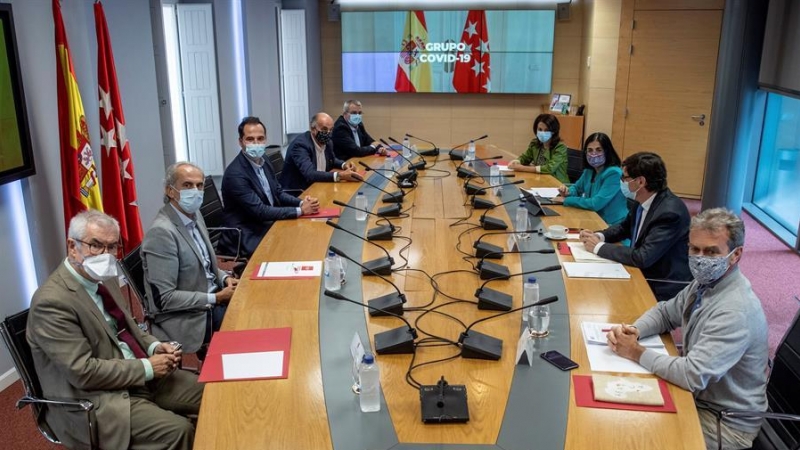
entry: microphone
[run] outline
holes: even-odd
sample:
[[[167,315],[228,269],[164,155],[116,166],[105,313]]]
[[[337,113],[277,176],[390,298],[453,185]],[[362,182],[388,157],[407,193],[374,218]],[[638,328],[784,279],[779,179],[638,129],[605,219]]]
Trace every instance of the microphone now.
[[[367,240],[392,240],[395,228],[389,219],[383,218],[390,224],[387,226],[378,226],[367,231]],[[364,212],[370,215],[382,217],[368,210],[359,208],[334,199],[333,202],[336,205]]]
[[[487,217],[487,213],[491,210],[496,208],[510,203],[519,202],[519,199],[513,199],[494,205],[494,204],[490,207],[480,216],[479,221],[484,230],[506,230],[508,227],[506,223],[501,219],[491,217]],[[479,209],[474,203],[475,201],[480,200],[473,197],[473,207]]]
[[[395,317],[403,321],[406,326],[375,334],[374,337],[375,351],[379,354],[399,354],[414,353],[415,349],[414,341],[417,337],[417,332],[404,317],[387,311],[383,311],[387,315]],[[350,302],[374,310],[378,309],[368,305],[348,298],[336,292],[325,290],[323,295],[339,300]]]
[[[400,189],[407,188],[413,188],[414,184],[411,180],[399,178],[402,174],[390,168],[383,167],[378,169],[374,169],[366,164],[362,161],[359,161],[358,164],[365,168],[365,171],[372,171],[385,178],[390,182],[395,185]],[[389,171],[393,173],[398,176],[399,181],[392,180],[391,178],[386,176],[382,171]],[[403,192],[404,196],[406,194]]]
[[[465,184],[464,188],[467,195],[485,195],[486,191],[491,188],[501,188],[505,186],[523,184],[526,180],[516,180],[512,182],[503,183],[498,185],[481,187],[468,183]]]
[[[440,149],[432,142],[406,133],[405,136],[425,142],[431,144],[434,148],[429,150],[425,150],[418,152],[420,156],[438,156]]]
[[[470,201],[473,208],[476,209],[491,209],[496,206],[491,200],[478,199],[475,194],[473,194]],[[508,178],[513,178],[514,176],[513,174]],[[489,185],[489,188],[497,187]],[[466,181],[465,184],[466,186]],[[500,203],[503,204],[505,203]]]
[[[372,171],[382,177],[397,185],[400,190],[395,192],[389,192],[365,179],[362,180],[362,182],[386,194],[382,197],[382,201],[386,203],[402,203],[404,199],[405,193],[394,180],[391,180],[390,178],[366,165],[363,161],[359,161],[359,164],[363,166],[367,171]],[[399,215],[399,206],[397,206],[397,214],[391,214],[396,216]],[[382,214],[380,208],[378,214]]]
[[[416,168],[414,164],[400,152],[396,153],[404,160],[409,163],[408,170],[405,172],[397,174],[398,179],[404,179],[415,180],[417,175]],[[380,139],[380,142],[387,146],[391,148],[391,147],[384,139]],[[403,147],[401,143],[401,147]],[[424,168],[424,162],[423,165]]]
[[[481,279],[486,280],[495,278],[498,279],[508,279],[510,276],[510,272],[507,266],[486,261],[485,255],[478,263],[477,266]],[[508,251],[492,252],[488,255],[516,254],[517,253],[532,253],[551,254],[556,252],[551,248],[549,249],[522,251]]]
[[[520,233],[537,233],[541,230],[525,230],[520,232],[516,231],[492,233],[485,233],[478,238],[473,244],[473,248],[476,249],[475,256],[477,258],[482,258],[487,255],[491,255],[486,259],[501,259],[501,256],[495,256],[499,253],[503,253],[503,248],[493,244],[482,242],[482,238],[488,235],[515,234]],[[497,220],[505,225],[503,221],[499,219],[491,218],[487,217],[487,219]]]
[[[449,154],[451,160],[464,160],[464,152],[460,152],[454,153],[456,149],[468,144],[471,142],[476,142],[484,139],[488,137],[488,134],[486,134],[476,139],[472,139],[456,146],[451,149],[448,154]]]
[[[478,309],[506,311],[511,309],[513,302],[513,297],[508,294],[486,287],[488,283],[497,279],[489,279],[482,284],[475,292],[475,296],[478,300]],[[555,271],[561,269],[561,265],[554,265],[540,269],[513,274],[508,277],[522,276],[535,273]]]
[[[391,275],[391,267],[394,263],[394,260],[386,249],[344,228],[329,219],[326,222],[327,225],[351,235],[380,249],[387,255],[384,257],[380,258],[363,263],[364,270],[362,270],[362,275],[371,275],[377,273],[383,275]]]
[[[367,303],[372,308],[369,313],[372,316],[403,315],[404,312],[403,305],[406,301],[406,297],[394,283],[390,280],[373,271],[369,268],[352,258],[334,246],[330,246],[329,250],[342,257],[352,262],[388,283],[394,288],[396,292],[379,297],[368,301]]]
[[[460,178],[465,178],[469,176],[474,173],[474,172],[462,167],[467,161],[462,161],[457,167],[457,176]],[[489,157],[483,158],[476,158],[470,162],[479,161],[483,161],[499,159],[503,157],[498,155],[498,156]]]
[[[409,163],[408,170],[425,170],[427,162],[417,151],[411,148],[404,145],[391,137],[387,138],[394,143],[399,145],[420,157],[421,160],[416,163],[412,163],[410,159],[406,158],[400,151],[398,155]],[[381,142],[388,145],[382,138]]]
[[[558,300],[558,296],[551,296],[537,302],[477,320],[468,326],[465,331],[460,334],[459,341],[462,349],[461,356],[464,358],[493,360],[499,360],[502,354],[502,340],[493,337],[485,334],[474,331],[470,332],[471,328],[476,324],[524,309],[536,306],[546,305],[554,302]]]

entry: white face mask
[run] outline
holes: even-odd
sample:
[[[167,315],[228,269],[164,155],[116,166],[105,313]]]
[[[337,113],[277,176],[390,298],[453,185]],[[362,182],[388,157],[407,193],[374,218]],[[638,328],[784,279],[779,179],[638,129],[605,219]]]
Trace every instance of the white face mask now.
[[[83,263],[79,263],[90,277],[97,281],[105,281],[117,277],[117,261],[115,256],[109,253],[103,253],[103,254],[84,257]]]

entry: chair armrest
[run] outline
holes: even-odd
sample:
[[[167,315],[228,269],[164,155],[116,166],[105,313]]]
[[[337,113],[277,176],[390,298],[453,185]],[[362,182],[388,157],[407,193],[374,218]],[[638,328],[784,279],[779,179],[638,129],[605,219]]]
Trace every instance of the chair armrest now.
[[[800,421],[800,415],[787,414],[783,413],[765,412],[754,411],[736,410],[724,410],[720,412],[720,417],[723,419],[727,417],[738,418],[759,418],[783,420],[796,421]]]
[[[74,400],[58,399],[44,399],[28,396],[24,396],[17,401],[16,406],[17,409],[21,409],[30,404],[42,404],[56,406],[73,407],[87,412],[93,410],[94,406],[92,402],[88,400],[78,399]]]
[[[172,316],[184,314],[194,312],[205,312],[209,315],[214,305],[208,304],[203,305],[197,305],[161,311],[157,313],[153,314],[149,317],[153,322],[158,323]]]
[[[206,229],[210,232],[213,231],[219,231],[223,232],[232,231],[236,233],[237,237],[236,252],[236,256],[226,255],[215,255],[218,257],[224,259],[231,259],[234,261],[238,261],[240,256],[241,240],[242,233],[241,229],[232,227],[210,227]]]

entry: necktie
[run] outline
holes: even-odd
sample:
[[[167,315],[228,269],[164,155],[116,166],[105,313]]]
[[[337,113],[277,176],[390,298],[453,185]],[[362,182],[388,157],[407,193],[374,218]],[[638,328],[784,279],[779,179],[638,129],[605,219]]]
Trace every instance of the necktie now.
[[[109,290],[103,284],[99,284],[97,291],[101,298],[106,312],[116,321],[117,334],[117,338],[128,345],[128,346],[137,358],[147,358],[147,355],[142,347],[130,332],[124,313],[114,300]]]
[[[633,231],[631,238],[631,247],[637,241],[640,223],[641,217],[643,210],[643,208],[641,204],[638,205],[635,216],[635,221]]]

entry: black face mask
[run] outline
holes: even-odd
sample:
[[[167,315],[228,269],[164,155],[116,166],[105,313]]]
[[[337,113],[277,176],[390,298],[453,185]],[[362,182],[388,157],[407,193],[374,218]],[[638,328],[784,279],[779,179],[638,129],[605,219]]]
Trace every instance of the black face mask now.
[[[331,133],[328,131],[318,131],[316,135],[316,139],[321,145],[325,145],[330,141],[331,137]]]

